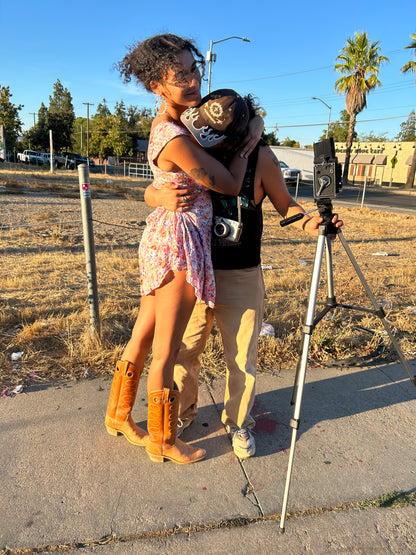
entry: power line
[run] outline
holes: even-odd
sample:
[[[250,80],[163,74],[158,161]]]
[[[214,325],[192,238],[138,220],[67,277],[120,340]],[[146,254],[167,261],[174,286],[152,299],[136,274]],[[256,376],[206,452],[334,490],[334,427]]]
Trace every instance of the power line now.
[[[240,83],[257,81],[271,79],[286,77],[296,75],[313,72],[333,68],[333,66],[322,66],[324,67],[310,69],[306,70],[302,70],[294,72],[288,73],[269,76],[255,78],[239,80],[237,81],[228,81],[226,82],[230,84],[235,83]]]
[[[361,120],[356,120],[356,124],[375,121],[380,121],[394,119],[404,118],[408,118],[410,116],[408,115],[404,116],[394,116],[390,117],[380,118]],[[323,123],[316,123],[304,124],[282,125],[277,125],[278,129],[292,127],[298,127],[321,126],[326,126],[327,122]],[[276,126],[264,126],[267,128],[271,128],[275,129]],[[339,123],[341,122],[338,121],[334,122],[333,123],[341,124]]]

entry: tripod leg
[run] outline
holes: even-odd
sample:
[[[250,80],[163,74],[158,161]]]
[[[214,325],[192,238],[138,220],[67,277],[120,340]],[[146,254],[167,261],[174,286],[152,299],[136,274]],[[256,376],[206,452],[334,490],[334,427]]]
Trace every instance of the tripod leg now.
[[[314,321],[315,309],[319,283],[319,279],[326,237],[325,234],[325,226],[320,226],[320,232],[317,245],[310,290],[308,306],[305,324],[303,328],[303,345],[301,357],[296,378],[296,399],[294,408],[293,417],[290,422],[292,429],[292,434],[286,481],[283,500],[282,512],[280,522],[280,532],[284,533],[286,515],[291,476],[292,472],[294,456],[301,406],[310,342]]]
[[[334,290],[332,258],[332,249],[331,240],[327,237],[325,237],[326,241],[326,270],[327,278],[328,300],[335,302]]]
[[[413,375],[407,360],[406,360],[397,340],[394,336],[389,323],[385,317],[384,312],[378,303],[361,270],[350,248],[340,229],[338,235],[341,242],[367,294],[370,299],[374,309],[375,309],[380,317],[386,331],[399,358],[406,370],[412,383],[416,388],[416,377]]]
[[[332,261],[332,247],[331,242],[326,235],[324,239],[326,258],[326,265],[327,283],[328,291],[327,308],[322,313],[323,315],[335,305],[336,301],[335,301],[333,280]],[[298,361],[295,378],[294,386],[292,394],[291,404],[294,405],[296,400],[301,364],[302,359],[300,354]],[[305,339],[305,335],[303,335],[301,345],[300,353],[303,353]],[[321,261],[319,264],[319,269],[321,266]],[[315,317],[312,314],[312,319]],[[305,325],[307,325],[306,320],[305,321]],[[315,294],[315,300],[317,295]],[[319,275],[318,280],[319,282]]]

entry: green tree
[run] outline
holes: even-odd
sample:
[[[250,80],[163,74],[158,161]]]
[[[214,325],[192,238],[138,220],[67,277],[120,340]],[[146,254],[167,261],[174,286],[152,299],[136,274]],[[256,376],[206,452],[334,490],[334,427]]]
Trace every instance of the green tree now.
[[[53,147],[56,152],[63,150],[72,150],[72,133],[75,120],[75,115],[71,95],[68,90],[64,87],[58,79],[54,85],[53,96],[49,96],[49,105],[46,124],[49,130],[52,130],[53,138]]]
[[[277,137],[275,132],[266,133],[264,130],[261,137],[265,142],[265,143],[271,146],[280,146],[280,142]]]
[[[340,111],[340,119],[334,122],[330,123],[329,128],[328,137],[333,137],[335,142],[346,142],[348,134],[349,125],[350,119],[349,113],[345,109]],[[322,140],[326,138],[326,129],[324,129],[320,138]],[[353,137],[353,141],[357,139],[357,134],[354,130]]]
[[[405,142],[414,141],[416,140],[416,117],[414,109],[409,115],[407,120],[400,124],[400,131],[395,138],[396,140]]]
[[[359,135],[359,140],[363,142],[385,142],[389,140],[387,136],[387,133],[376,134],[375,132],[371,131],[370,132],[365,134],[365,133]]]
[[[123,124],[127,124],[127,114],[124,102],[122,99],[120,102],[116,102],[115,104],[114,111],[114,115],[120,118],[119,122],[120,121]]]
[[[287,137],[282,141],[281,145],[284,146],[294,148],[300,148],[300,144],[298,141],[291,139],[288,137]]]
[[[385,56],[381,55],[381,49],[378,41],[371,43],[366,32],[356,32],[353,39],[348,37],[347,42],[336,59],[335,71],[344,75],[335,82],[335,90],[341,94],[346,94],[346,98],[345,102],[347,111],[350,116],[348,134],[346,142],[346,153],[343,177],[343,185],[347,185],[351,151],[357,116],[367,105],[366,97],[369,92],[381,84],[377,76],[379,72],[381,64],[390,60]]]
[[[49,151],[50,142],[49,139],[49,132],[47,124],[47,109],[43,102],[42,102],[40,107],[38,111],[38,115],[37,122],[34,126],[27,131],[24,136],[25,144],[30,141],[30,143],[34,149],[46,151]]]
[[[402,73],[406,73],[410,72],[412,73],[416,73],[416,33],[412,33],[410,36],[412,40],[410,44],[404,47],[406,49],[412,49],[415,60],[411,60],[404,65],[400,70]],[[405,186],[407,188],[412,188],[414,183],[416,171],[416,140],[415,142],[415,149],[414,149],[412,161],[408,177],[407,178]]]
[[[9,86],[0,86],[0,122],[4,127],[6,134],[6,149],[13,151],[16,147],[17,138],[22,134],[22,123],[20,119],[19,113],[23,107],[23,105],[16,105],[11,102],[12,95]]]
[[[134,142],[138,139],[147,139],[150,135],[150,131],[153,119],[152,109],[146,108],[140,108],[132,105],[127,108],[127,127],[129,135],[131,136]]]
[[[110,128],[106,140],[108,148],[112,155],[119,157],[127,154],[132,148],[132,144],[133,142],[131,138],[123,128],[125,125],[125,121],[120,112],[118,116],[116,114],[109,116],[110,122]]]
[[[101,103],[97,106],[97,110],[91,120],[91,128],[90,151],[92,155],[102,158],[109,156],[122,156],[127,154],[131,149],[135,154],[137,151],[137,139],[145,139],[149,137],[153,116],[151,110],[147,108],[139,108],[136,106],[130,106],[126,108],[123,101],[116,102],[113,115],[107,107],[105,99]]]
[[[103,159],[112,154],[109,148],[107,139],[111,126],[111,113],[106,114],[100,110],[100,111],[91,118],[91,122],[89,146],[89,152],[90,156]]]
[[[400,130],[399,134],[395,138],[396,140],[405,142],[412,141],[416,141],[416,117],[414,109],[409,115],[408,119],[400,124]]]
[[[73,151],[78,153],[82,155],[86,155],[87,147],[87,118],[81,117],[77,117],[74,123],[72,135],[72,147]]]
[[[111,112],[108,107],[106,101],[106,99],[104,98],[101,103],[98,104],[97,109],[95,115],[95,117],[100,117],[100,118],[109,116],[111,113]]]

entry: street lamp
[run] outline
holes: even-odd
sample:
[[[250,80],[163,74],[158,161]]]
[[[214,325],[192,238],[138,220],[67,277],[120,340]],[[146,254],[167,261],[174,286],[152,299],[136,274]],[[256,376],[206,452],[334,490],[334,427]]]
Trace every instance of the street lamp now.
[[[239,39],[245,42],[250,42],[249,38],[236,36],[231,36],[226,38],[215,41],[210,40],[210,48],[207,53],[206,58],[208,62],[208,86],[207,93],[210,94],[211,77],[212,67],[212,63],[216,61],[216,53],[212,51],[213,45],[227,40],[234,39]]]
[[[326,138],[328,139],[329,128],[331,115],[331,107],[325,102],[321,99],[316,97],[312,97],[312,99],[314,99],[318,100],[324,104],[329,110],[329,114],[327,127]]]

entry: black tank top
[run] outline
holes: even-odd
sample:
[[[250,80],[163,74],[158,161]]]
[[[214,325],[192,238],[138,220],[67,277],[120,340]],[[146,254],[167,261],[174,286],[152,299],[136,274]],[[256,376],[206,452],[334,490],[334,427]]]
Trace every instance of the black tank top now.
[[[241,269],[254,267],[260,264],[261,239],[263,228],[262,199],[260,203],[256,205],[254,199],[254,183],[260,142],[248,158],[248,164],[242,187],[239,195],[241,207],[241,220],[243,225],[240,240],[236,243],[218,237],[212,232],[212,260],[214,269]],[[231,220],[238,221],[237,198],[217,193],[211,192],[214,216],[226,218]]]

